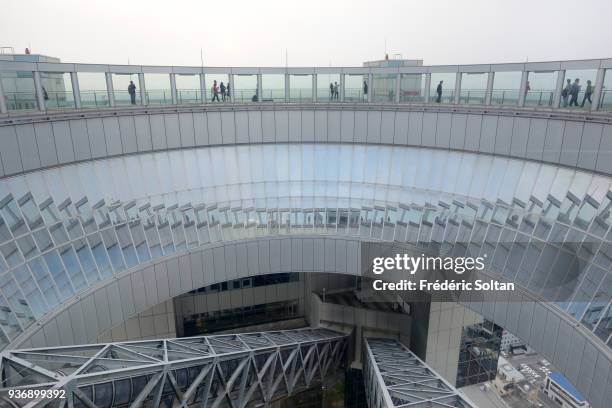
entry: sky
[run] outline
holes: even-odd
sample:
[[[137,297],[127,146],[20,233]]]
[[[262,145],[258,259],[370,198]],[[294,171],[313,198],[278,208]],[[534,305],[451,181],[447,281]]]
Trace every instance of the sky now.
[[[185,65],[200,66],[202,53],[205,66],[285,66],[288,59],[288,66],[360,66],[364,60],[383,59],[386,51],[392,59],[398,53],[404,58],[424,59],[424,65],[493,63],[601,58],[612,57],[612,26],[609,19],[612,14],[612,0],[337,0],[243,0],[239,1],[189,0],[160,1],[154,0],[0,0],[0,46],[13,46],[19,53],[29,46],[33,52],[58,57],[65,62],[153,65]]]

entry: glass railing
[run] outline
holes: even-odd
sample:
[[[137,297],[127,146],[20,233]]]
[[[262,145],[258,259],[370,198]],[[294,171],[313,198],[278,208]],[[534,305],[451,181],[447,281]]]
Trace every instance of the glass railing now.
[[[232,89],[230,95],[226,94],[225,101],[220,93],[218,103],[285,102],[285,89],[281,88],[263,89],[261,97],[255,88]],[[344,103],[367,103],[369,95],[373,103],[395,103],[394,89],[370,89],[371,95],[364,94],[362,87],[345,88]],[[25,110],[36,110],[38,106],[35,92],[7,92],[4,97],[8,111]],[[47,91],[44,99],[45,109],[72,109],[76,106],[72,91]],[[536,89],[526,92],[524,104],[529,107],[555,107],[555,91],[551,89]],[[106,89],[81,89],[80,96],[82,108],[97,108],[110,106]],[[517,89],[492,89],[490,97],[490,105],[518,105],[521,92]],[[208,92],[204,99],[200,89],[179,89],[176,96],[178,104],[192,104],[213,103],[212,93]],[[565,97],[559,96],[559,107],[569,109],[591,109],[594,95],[586,98],[584,86],[571,106],[572,96]],[[486,89],[460,89],[459,104],[485,105],[487,97]],[[146,105],[171,105],[173,101],[170,89],[146,89]],[[141,105],[139,88],[133,97],[125,90],[114,90],[115,106]],[[444,89],[439,99],[435,88],[431,88],[429,98],[429,103],[455,104],[455,88]],[[425,103],[424,89],[414,90],[400,90],[399,103]],[[311,88],[290,89],[289,103],[308,103],[313,101]],[[337,95],[327,88],[316,88],[317,103],[341,102],[341,90]],[[612,89],[603,89],[599,99],[598,110],[612,110]]]
[[[37,102],[35,93],[31,92],[13,92],[5,94],[5,100],[7,107],[8,111],[21,110],[30,110],[37,109]]]
[[[263,89],[262,92],[262,102],[284,102],[285,98],[285,90],[284,88],[282,89]]]
[[[75,107],[74,102],[73,95],[72,91],[63,91],[53,92],[49,91],[44,98],[45,102],[46,109],[70,109]]]
[[[237,103],[249,103],[258,101],[257,89],[254,88],[250,89],[232,89],[230,97],[232,102]]]
[[[493,89],[491,97],[491,105],[517,105],[519,100],[520,91],[517,89]]]
[[[453,104],[454,102],[455,97],[455,93],[454,89],[452,90],[444,90],[443,88],[441,95],[437,95],[436,88],[432,88],[430,92],[430,102],[436,103]]]
[[[159,105],[172,104],[172,94],[170,90],[158,90],[154,89],[150,90],[147,89],[146,94],[147,104],[152,105],[161,104]]]
[[[340,101],[340,97],[339,92],[337,98],[334,92],[333,94],[331,90],[328,86],[327,88],[318,88],[317,91],[317,102],[324,103],[331,102]]]
[[[304,89],[306,88],[302,88],[300,89],[291,89],[290,92],[290,99],[289,101],[293,103],[312,102],[312,89],[310,88]]]
[[[470,89],[464,90],[462,89],[460,93],[459,104],[472,104],[481,105],[485,104],[486,93],[486,89]]]
[[[600,102],[600,109],[604,109],[608,110],[612,109],[612,90],[603,90],[601,95]]]
[[[115,90],[114,92],[115,106],[121,106],[140,105],[140,93],[138,89],[134,95],[130,95],[128,91],[119,91]]]
[[[374,89],[372,92],[372,100],[373,102],[382,103],[393,103],[395,100],[395,93],[393,89]]]
[[[525,99],[525,106],[552,106],[554,98],[554,90],[531,90],[526,93]]]
[[[424,90],[401,90],[400,93],[400,102],[413,103],[422,103],[425,101]]]
[[[109,106],[108,95],[106,90],[90,90],[86,91],[80,91],[81,105],[84,108],[93,108],[100,107]]]
[[[367,95],[363,93],[363,89],[361,88],[346,88],[345,91],[345,96],[344,100],[347,102],[367,102]],[[341,100],[338,97],[337,101]]]
[[[193,104],[202,103],[202,97],[200,89],[177,89],[177,102],[180,104]]]

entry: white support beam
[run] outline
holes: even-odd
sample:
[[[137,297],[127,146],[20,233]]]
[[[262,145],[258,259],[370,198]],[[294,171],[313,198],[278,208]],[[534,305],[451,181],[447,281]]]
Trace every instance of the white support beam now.
[[[522,73],[520,87],[519,91],[518,106],[522,107],[525,106],[525,102],[527,94],[527,86],[529,74],[529,71],[523,71]]]
[[[426,73],[425,76],[425,88],[424,101],[425,103],[429,103],[430,99],[431,78],[431,73]]]
[[[318,98],[317,91],[317,76],[318,75],[314,74],[312,76],[312,99],[313,103],[316,103]]]
[[[339,96],[340,102],[344,102],[345,100],[345,94],[346,96],[345,90],[346,78],[346,74],[342,73],[341,75],[340,73],[340,85],[339,83],[340,90],[340,94]]]
[[[199,74],[199,79],[200,95],[200,99],[202,103],[206,103],[207,101],[206,94],[206,90],[205,75],[202,73],[203,74]]]
[[[5,96],[4,91],[2,86],[2,82],[0,79],[0,113],[4,114],[8,113],[8,107],[6,102],[7,100],[7,96]]]
[[[399,104],[400,100],[401,80],[401,74],[397,73],[399,74],[396,74],[395,84],[394,97],[394,102]]]
[[[178,104],[178,95],[176,83],[176,76],[173,72],[169,74],[170,82],[171,94],[172,100],[172,104],[174,105]]]
[[[228,98],[230,102],[233,101],[234,96],[235,98],[235,93],[234,74],[232,73],[231,72],[228,76],[229,95]]]
[[[105,72],[106,85],[107,91],[107,95],[110,107],[115,107],[114,88],[112,78],[112,73],[108,72]]]
[[[80,88],[78,78],[77,72],[70,72],[70,76],[73,95],[75,107],[77,109],[81,109],[82,107],[80,92]]]
[[[455,84],[454,97],[454,104],[459,104],[460,102],[461,85],[462,79],[462,73],[457,71],[456,76]]]
[[[143,105],[148,105],[148,103],[146,91],[146,87],[144,73],[138,73],[138,77],[140,92],[140,104]]]
[[[263,81],[262,75],[263,74],[259,73],[257,75],[257,94],[258,98],[257,100],[258,102],[262,102],[263,98],[263,94],[262,79]]]
[[[553,100],[552,107],[557,109],[560,105],[561,99],[562,99],[561,94],[563,90],[564,86],[565,78],[565,70],[560,70],[557,72],[557,76],[555,88],[553,96]]]
[[[285,93],[284,91],[285,97],[285,101],[286,103],[290,101],[290,75],[287,73],[284,74],[285,86]]]
[[[38,110],[43,111],[47,110],[46,109],[42,83],[40,73],[40,71],[33,71],[34,84],[35,90],[38,109]]]
[[[605,80],[606,70],[600,67],[597,71],[594,87],[594,91],[592,97],[592,104],[590,109],[593,111],[599,109],[602,101],[603,91],[603,85]],[[612,74],[612,69],[608,69],[608,74]]]
[[[492,97],[493,86],[494,84],[495,73],[496,72],[492,71],[488,73],[486,89],[485,98],[485,105],[491,105]]]
[[[368,89],[367,102],[370,103],[373,101],[374,84],[374,80],[373,75],[374,74],[370,73],[368,75]]]

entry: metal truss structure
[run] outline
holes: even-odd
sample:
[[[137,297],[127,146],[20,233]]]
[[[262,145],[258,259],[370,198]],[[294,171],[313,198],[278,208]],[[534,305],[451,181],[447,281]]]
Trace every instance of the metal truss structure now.
[[[237,408],[266,405],[271,401],[309,387],[323,380],[331,370],[341,367],[345,362],[348,339],[345,335],[326,329],[309,329],[206,336],[183,338],[5,351],[0,355],[1,361],[0,372],[2,383],[0,390],[0,407],[107,407],[226,407]],[[16,391],[39,390],[37,398],[15,398]],[[64,393],[64,398],[40,398],[42,389],[46,393],[55,390]]]
[[[369,408],[387,408],[396,407],[429,408],[444,407],[477,408],[470,402],[455,388],[429,367],[405,346],[396,340],[373,338],[366,338],[363,351],[365,389]]]

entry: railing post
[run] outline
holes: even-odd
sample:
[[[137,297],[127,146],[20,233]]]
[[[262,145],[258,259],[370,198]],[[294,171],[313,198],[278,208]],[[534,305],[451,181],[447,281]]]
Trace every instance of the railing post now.
[[[345,75],[346,74],[342,73],[340,75],[340,98],[340,102],[344,102],[345,100],[346,95],[345,84],[346,83],[345,79]]]
[[[460,103],[461,83],[462,78],[462,74],[461,72],[457,72],[456,74],[455,87],[454,104],[458,104]]]
[[[591,110],[598,110],[600,106],[603,89],[603,86],[605,78],[606,70],[603,68],[599,68],[597,71],[592,98]]]
[[[263,100],[263,94],[262,79],[262,75],[263,74],[259,73],[257,75],[257,94],[258,98],[257,100],[258,102],[262,102]]]
[[[115,107],[114,89],[112,79],[112,73],[110,72],[105,72],[106,85],[107,89],[107,95],[110,107]]]
[[[317,76],[316,72],[313,72],[312,77],[312,102],[315,103],[317,102],[318,95],[317,94]]]
[[[199,73],[200,91],[201,95],[200,98],[203,104],[207,102],[206,91],[205,75],[202,72],[200,75]]]
[[[495,72],[491,70],[488,74],[486,91],[485,92],[485,105],[491,105],[492,99],[492,95],[494,80]]]
[[[522,72],[521,81],[519,95],[518,102],[518,106],[522,108],[525,104],[527,89],[528,76],[529,72],[525,70]]]
[[[400,101],[400,94],[401,78],[401,74],[399,73],[397,75],[396,73],[395,85],[394,103],[399,103]]]
[[[42,85],[41,80],[40,71],[33,71],[34,84],[35,88],[37,104],[40,111],[45,111],[45,101],[42,90]]]
[[[77,109],[81,109],[82,107],[81,99],[80,94],[80,89],[78,79],[77,72],[70,72],[71,83],[75,108]]]
[[[235,92],[234,83],[234,75],[235,74],[232,73],[228,74],[228,80],[230,85],[230,89],[229,98],[226,99],[229,99],[230,101],[234,101]]]
[[[138,75],[140,91],[140,96],[141,100],[140,104],[143,105],[148,105],[148,102],[146,96],[146,87],[144,73],[140,72]]]
[[[553,97],[552,108],[558,108],[560,107],[561,95],[564,85],[565,74],[565,70],[559,70],[557,73],[557,78],[554,92]]]
[[[8,113],[8,109],[6,101],[8,100],[6,99],[2,85],[2,81],[0,79],[0,113],[4,114],[7,113]]]
[[[290,100],[290,77],[288,73],[286,71],[285,76],[285,103],[288,103]]]
[[[425,88],[424,101],[425,103],[429,103],[430,98],[431,78],[431,73],[426,73],[425,76]]]
[[[373,99],[373,92],[375,91],[374,84],[374,80],[372,72],[368,73],[368,90],[367,101],[368,103],[372,103]]]
[[[170,78],[170,82],[171,94],[172,104],[174,105],[178,104],[178,96],[176,84],[176,75],[175,73],[171,73],[169,74]]]

